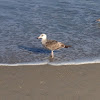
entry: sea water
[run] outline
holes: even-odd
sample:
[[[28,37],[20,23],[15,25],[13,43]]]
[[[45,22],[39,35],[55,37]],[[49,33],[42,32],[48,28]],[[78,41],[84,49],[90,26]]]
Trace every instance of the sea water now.
[[[100,18],[100,0],[95,1],[93,0],[0,0],[0,63],[1,65],[6,64],[17,64],[15,65],[22,64],[52,64],[56,65],[67,64],[79,64],[91,62],[92,63],[100,62],[100,23],[95,21],[97,20],[96,19]],[[55,51],[54,52],[55,58],[51,60],[50,55],[51,51],[45,49],[41,44],[41,40],[36,39],[42,33],[48,34],[47,35],[48,39],[56,40],[62,42],[67,45],[71,45],[71,47],[69,48],[65,48]]]

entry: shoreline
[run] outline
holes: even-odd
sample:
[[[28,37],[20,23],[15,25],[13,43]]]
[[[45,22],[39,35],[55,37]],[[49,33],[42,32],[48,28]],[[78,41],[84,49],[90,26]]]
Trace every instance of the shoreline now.
[[[59,64],[55,64],[49,63],[51,64],[45,63],[39,63],[41,64],[37,63],[32,64],[34,63],[23,63],[9,64],[0,64],[0,66],[81,66],[90,65],[94,64],[92,65],[99,64],[100,64],[100,62],[95,62],[97,63],[93,62],[89,62],[85,63],[65,63]]]
[[[100,63],[96,64],[91,64],[73,65],[54,66],[50,65],[32,65],[14,66],[0,66],[0,96],[1,100],[8,100],[6,99],[13,100],[99,100],[100,98],[100,84],[99,86],[100,80]]]

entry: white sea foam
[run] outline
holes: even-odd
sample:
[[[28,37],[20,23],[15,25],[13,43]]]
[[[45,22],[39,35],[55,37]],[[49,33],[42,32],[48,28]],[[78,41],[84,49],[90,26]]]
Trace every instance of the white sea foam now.
[[[59,66],[64,65],[78,65],[89,64],[93,64],[100,63],[100,61],[92,61],[94,62],[90,61],[86,61],[84,62],[73,62],[65,63],[67,62],[59,63],[50,63],[49,65]]]
[[[80,61],[73,62],[75,61],[71,62],[66,62],[68,63],[64,62],[60,63],[55,63],[51,62],[53,63],[48,62],[44,62],[34,63],[30,62],[32,63],[23,63],[9,64],[0,64],[0,66],[21,66],[34,65],[32,66],[37,65],[48,65],[46,64],[54,66],[68,65],[78,65],[89,64],[93,64],[100,63],[100,60],[93,60],[91,61],[82,61],[78,62]]]
[[[93,64],[100,63],[100,59],[95,59],[89,60],[91,59],[88,59],[84,60],[77,60],[69,62],[56,63],[50,63],[50,65],[60,66],[61,65],[78,65],[89,64]]]
[[[42,62],[44,63],[41,62],[39,63],[22,63],[10,64],[0,64],[0,66],[21,66],[34,65],[46,65],[48,63],[46,62]]]

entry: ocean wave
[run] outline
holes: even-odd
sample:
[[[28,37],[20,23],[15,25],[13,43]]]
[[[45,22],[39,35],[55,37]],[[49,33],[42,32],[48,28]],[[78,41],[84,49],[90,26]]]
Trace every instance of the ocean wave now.
[[[65,62],[59,63],[45,62],[31,63],[33,62],[29,63],[23,63],[9,64],[2,64],[1,62],[0,66],[25,66],[30,65],[30,66],[34,65],[32,66],[37,65],[47,65],[56,66],[69,65],[78,65],[89,64],[93,64],[100,63],[100,60],[95,60],[91,61],[84,61],[78,62],[80,61],[74,62],[66,62],[68,63]]]

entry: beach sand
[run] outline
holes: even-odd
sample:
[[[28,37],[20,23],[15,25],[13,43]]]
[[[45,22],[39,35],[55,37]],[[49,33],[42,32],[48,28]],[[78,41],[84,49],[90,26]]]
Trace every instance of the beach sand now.
[[[43,65],[39,66],[41,65],[19,66],[0,66],[0,100],[100,100],[100,64],[87,64],[85,65],[73,65],[59,66]]]

